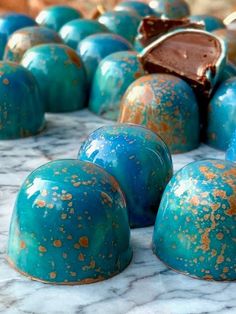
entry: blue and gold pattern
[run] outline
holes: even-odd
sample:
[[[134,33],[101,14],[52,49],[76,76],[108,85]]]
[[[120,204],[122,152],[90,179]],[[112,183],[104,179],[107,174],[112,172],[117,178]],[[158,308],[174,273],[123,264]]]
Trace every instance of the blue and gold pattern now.
[[[181,153],[195,149],[199,146],[199,116],[198,105],[194,94],[190,86],[183,80],[172,75],[164,74],[153,74],[144,76],[135,81],[128,89],[123,97],[121,104],[119,121],[123,123],[132,123],[144,125],[158,134],[166,143],[169,147],[172,153]]]
[[[155,254],[166,264],[173,269],[190,276],[208,280],[225,281],[236,280],[236,169],[235,164],[229,161],[217,160],[211,159],[192,163],[181,169],[170,181],[165,190],[158,212],[153,235],[153,249]]]
[[[34,46],[46,43],[63,43],[62,39],[59,36],[56,32],[50,29],[43,27],[25,27],[15,32],[9,39],[6,46],[3,59],[6,61],[20,62],[23,55],[27,50]]]
[[[132,252],[129,241],[130,235],[126,205],[124,197],[115,179],[97,165],[77,160],[57,160],[44,165],[32,172],[23,184],[17,197],[11,223],[8,247],[8,257],[10,262],[16,269],[32,279],[55,284],[86,284],[106,279],[121,272],[129,263],[132,256]]]
[[[107,126],[98,129],[91,134],[82,146],[78,155],[78,159],[92,162],[100,166],[116,178],[126,196],[130,225],[132,227],[142,227],[154,224],[156,215],[163,191],[173,173],[171,156],[167,147],[160,137],[153,132],[141,126],[126,124],[120,124],[113,126]]]
[[[105,118],[112,120],[117,120],[119,115],[120,105],[122,97],[130,84],[138,78],[144,75],[145,73],[142,66],[137,57],[137,53],[130,51],[123,51],[114,53],[106,57],[99,65],[95,74],[90,92],[89,109],[93,112]]]
[[[67,112],[81,109],[85,107],[87,98],[87,80],[85,70],[82,62],[80,58],[73,49],[66,46],[67,45],[53,44],[46,44],[42,45],[36,46],[27,51],[23,57],[21,63],[22,65],[32,72],[38,82],[45,107],[45,112]]]
[[[32,74],[21,66],[15,63],[9,62],[0,62],[0,139],[14,139],[33,135],[41,131],[44,126],[44,107],[36,80]]]

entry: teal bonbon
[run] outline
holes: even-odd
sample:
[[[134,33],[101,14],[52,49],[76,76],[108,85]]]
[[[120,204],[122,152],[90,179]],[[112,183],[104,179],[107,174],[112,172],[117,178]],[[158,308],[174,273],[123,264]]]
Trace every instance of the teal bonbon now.
[[[76,49],[79,43],[85,38],[91,35],[98,33],[103,33],[110,32],[105,25],[102,24],[95,20],[85,19],[76,19],[67,23],[60,29],[59,34],[63,40],[65,44],[66,44],[71,47],[71,48]]]
[[[20,62],[23,55],[28,49],[37,45],[48,43],[63,43],[62,39],[59,36],[56,32],[52,30],[45,27],[40,27],[35,26],[31,27],[27,27],[20,29],[12,34],[9,39],[6,46],[3,59],[6,61]]]
[[[206,133],[206,143],[211,146],[218,149],[223,150],[227,149],[234,131],[236,128],[236,105],[235,101],[236,93],[236,78],[234,77],[223,82],[216,90],[215,93],[211,99],[208,107],[207,122],[205,131]]]
[[[167,74],[154,74],[150,75],[146,75],[133,82],[127,90],[122,99],[120,110],[119,122],[124,123],[133,123],[143,125],[157,133],[166,143],[170,149],[172,153],[181,153],[192,150],[198,147],[200,143],[199,136],[199,131],[200,127],[199,120],[199,110],[196,98],[192,89],[185,81],[175,76]]]
[[[38,83],[44,104],[46,112],[67,112],[81,109],[86,106],[87,96],[87,80],[85,70],[82,62],[80,58],[73,49],[65,45],[55,44],[45,44],[43,45],[35,46],[26,52],[22,59],[21,64],[30,71],[35,77]]]
[[[19,271],[32,279],[55,284],[85,284],[107,279],[121,272],[130,262],[132,255],[130,244],[130,233],[126,205],[124,196],[116,180],[101,168],[93,164],[76,160],[58,160],[47,163],[31,173],[23,184],[17,197],[12,217],[9,235],[8,250],[8,258],[11,264]]]
[[[106,12],[99,17],[98,20],[101,24],[105,25],[110,31],[121,36],[125,38],[130,42],[133,43],[134,40],[137,34],[138,27],[141,20],[141,19],[135,12],[123,11],[108,11],[110,12]]]
[[[89,109],[93,112],[105,118],[112,120],[117,120],[119,115],[120,106],[121,100],[125,92],[131,83],[137,79],[145,74],[142,66],[137,57],[136,53],[132,51],[123,51],[111,54],[101,61],[95,73],[90,93],[89,105]]]
[[[44,126],[44,108],[38,85],[33,75],[26,69],[16,63],[8,62],[0,62],[0,138],[5,140],[19,138],[34,135],[41,131]]]
[[[47,27],[52,29],[58,32],[63,25],[72,20],[83,17],[82,16],[82,14],[77,10],[69,6],[63,5],[59,5],[55,6],[50,6],[45,8],[41,11],[39,13],[36,18],[36,21],[39,25]]]
[[[166,187],[157,215],[153,237],[153,250],[160,260],[173,269],[184,274],[201,279],[221,281],[229,281],[236,280],[236,275],[235,271],[236,263],[236,245],[235,241],[236,233],[235,223],[236,175],[236,169],[235,164],[229,161],[209,159],[191,163],[177,172]]]
[[[89,84],[91,84],[93,79],[94,75],[99,63],[107,56],[115,52],[122,51],[132,50],[132,45],[124,38],[118,35],[114,34],[100,33],[102,34],[97,34],[91,35],[82,40],[78,46],[77,53],[80,55],[85,66],[86,71]]]
[[[98,129],[91,134],[89,136],[82,146],[77,157],[81,160],[93,162],[103,168],[117,179],[126,197],[129,216],[130,227],[143,227],[154,224],[157,210],[165,187],[172,175],[173,170],[171,156],[169,151],[166,145],[160,137],[153,132],[142,126],[125,124],[117,124],[119,125],[107,126]]]

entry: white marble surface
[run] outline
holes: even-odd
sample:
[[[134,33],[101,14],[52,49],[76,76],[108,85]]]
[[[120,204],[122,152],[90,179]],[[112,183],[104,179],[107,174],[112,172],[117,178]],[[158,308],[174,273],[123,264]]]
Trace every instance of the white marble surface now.
[[[132,242],[134,254],[131,264],[125,271],[109,280],[94,284],[82,286],[53,286],[31,281],[11,269],[5,260],[5,255],[9,224],[12,210],[17,191],[24,178],[35,168],[50,160],[60,158],[76,158],[77,152],[81,143],[89,132],[108,122],[98,118],[84,110],[79,113],[47,115],[47,128],[40,136],[14,141],[0,141],[0,313],[8,314],[23,313],[49,313],[113,314],[128,313],[162,314],[219,313],[223,314],[236,313],[236,283],[216,283],[192,279],[169,270],[154,256],[150,248],[153,228],[136,229],[132,231]],[[224,158],[224,154],[203,145],[200,149],[183,155],[177,155],[173,157],[175,170],[194,160],[210,157],[219,158]]]

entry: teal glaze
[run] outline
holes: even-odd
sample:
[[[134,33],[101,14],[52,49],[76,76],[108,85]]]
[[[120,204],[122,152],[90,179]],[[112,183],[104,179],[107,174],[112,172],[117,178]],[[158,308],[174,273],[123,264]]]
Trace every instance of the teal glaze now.
[[[225,26],[222,20],[221,19],[214,16],[208,15],[193,15],[189,17],[191,21],[196,22],[204,22],[205,26],[205,30],[211,32],[216,30],[219,29],[225,28]]]
[[[102,24],[95,20],[85,19],[76,19],[67,23],[60,29],[59,34],[64,42],[66,44],[71,47],[71,48],[76,49],[78,45],[81,41],[82,40],[90,35],[92,35],[98,33],[103,33],[110,32],[105,25]]]
[[[130,246],[130,233],[126,205],[123,194],[114,178],[98,166],[77,160],[58,160],[47,163],[31,173],[23,184],[16,200],[10,227],[8,247],[8,256],[11,264],[19,271],[32,279],[55,284],[85,284],[107,279],[121,272],[130,262],[132,255],[132,250]]]
[[[66,46],[67,45],[53,44],[46,44],[42,45],[36,46],[28,50],[22,59],[21,64],[33,74],[38,82],[41,94],[44,102],[46,112],[67,112],[81,109],[85,107],[87,98],[87,81],[84,67],[80,58],[73,49]]]
[[[220,281],[229,281],[236,280],[236,244],[235,240],[236,236],[235,220],[236,178],[236,169],[235,164],[229,161],[212,159],[194,162],[181,169],[170,181],[165,190],[158,212],[155,225],[153,237],[153,250],[160,260],[172,269],[190,276],[202,279]]]
[[[236,128],[236,101],[235,103],[236,95],[236,78],[232,78],[222,83],[219,87],[218,87],[209,104],[208,109],[207,123],[206,132],[206,140],[207,144],[215,148],[222,150],[226,150],[228,146],[233,133]]]
[[[109,11],[111,12],[106,12],[99,17],[98,20],[101,24],[105,25],[110,31],[121,36],[125,38],[130,42],[133,43],[134,40],[136,35],[137,35],[137,31],[139,24],[141,20],[140,16],[133,12],[123,11]]]
[[[162,17],[177,19],[186,17],[190,15],[190,9],[186,1],[184,0],[151,0],[150,2],[150,6],[153,10],[155,12],[158,14],[162,15]]]
[[[44,111],[42,99],[41,99],[38,86],[36,81],[32,74],[21,66],[10,62],[0,62],[0,139],[3,140],[19,138],[29,136],[36,134],[42,130],[44,126]]]
[[[236,131],[234,131],[233,135],[230,141],[230,144],[227,150],[226,155],[226,160],[230,160],[231,161],[236,162]]]
[[[149,5],[143,2],[137,1],[124,1],[120,3],[115,7],[116,12],[117,11],[121,11],[123,12],[127,10],[128,9],[135,11],[140,17],[143,17],[151,15],[156,15],[156,13],[151,9]]]
[[[4,59],[3,58],[5,47],[7,43],[7,38],[6,34],[2,33],[0,33],[0,60]]]
[[[228,61],[225,66],[220,77],[220,81],[221,83],[233,77],[236,77],[236,65],[235,65],[229,61]]]
[[[62,43],[62,40],[56,32],[45,27],[25,27],[15,32],[9,39],[6,46],[3,59],[6,61],[20,62],[25,52],[32,47],[38,45],[46,43]]]
[[[106,57],[99,65],[95,74],[92,85],[90,95],[89,105],[89,109],[96,114],[100,115],[105,118],[112,120],[118,120],[121,99],[129,85],[138,78],[144,75],[145,73],[142,66],[137,57],[136,53],[132,51],[123,51],[114,53]]]
[[[199,110],[195,95],[190,86],[183,80],[175,76],[167,74],[155,74],[144,76],[132,83],[123,97],[121,104],[119,121],[123,123],[132,123],[144,125],[158,134],[166,143],[172,153],[183,153],[194,149],[199,146]]]
[[[9,13],[0,15],[0,33],[5,34],[7,37],[8,40],[9,36],[13,34],[16,30],[26,27],[32,26],[36,26],[37,24],[34,20],[34,19],[29,16],[25,15],[26,14],[15,13],[11,12],[13,13]]]
[[[132,50],[132,45],[124,38],[120,36],[115,34],[110,34],[102,33],[100,34],[90,35],[80,42],[77,49],[78,54],[80,55],[85,66],[87,74],[89,84],[91,84],[94,75],[99,63],[107,56],[115,52],[122,51]]]
[[[98,129],[91,134],[89,136],[82,146],[77,157],[81,160],[92,162],[100,166],[116,178],[126,196],[130,227],[143,227],[154,224],[155,219],[163,191],[173,172],[171,156],[169,151],[166,145],[159,136],[147,129],[141,126],[125,124],[117,124],[119,125],[107,126]]]
[[[54,30],[58,32],[63,25],[72,20],[83,17],[82,16],[82,14],[77,10],[69,6],[63,5],[59,5],[55,6],[52,6],[44,8],[36,17],[36,21],[39,25],[47,27]]]

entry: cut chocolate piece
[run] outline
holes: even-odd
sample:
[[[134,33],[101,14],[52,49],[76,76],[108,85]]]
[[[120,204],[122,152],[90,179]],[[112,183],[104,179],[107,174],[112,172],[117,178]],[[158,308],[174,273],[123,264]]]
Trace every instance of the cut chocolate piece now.
[[[163,35],[170,31],[172,31],[178,29],[184,29],[188,28],[197,29],[204,29],[204,24],[199,22],[192,22],[188,19],[187,18],[181,19],[168,19],[160,18],[152,16],[148,16],[150,17],[145,17],[141,22],[139,27],[138,32],[137,40],[145,47],[152,42]]]
[[[209,96],[219,77],[226,63],[226,48],[224,42],[219,38],[205,31],[192,29],[185,30],[178,30],[167,34],[158,39],[148,46],[143,51],[138,57],[143,65],[145,70],[150,73],[171,73],[185,79],[192,87],[198,95]]]

